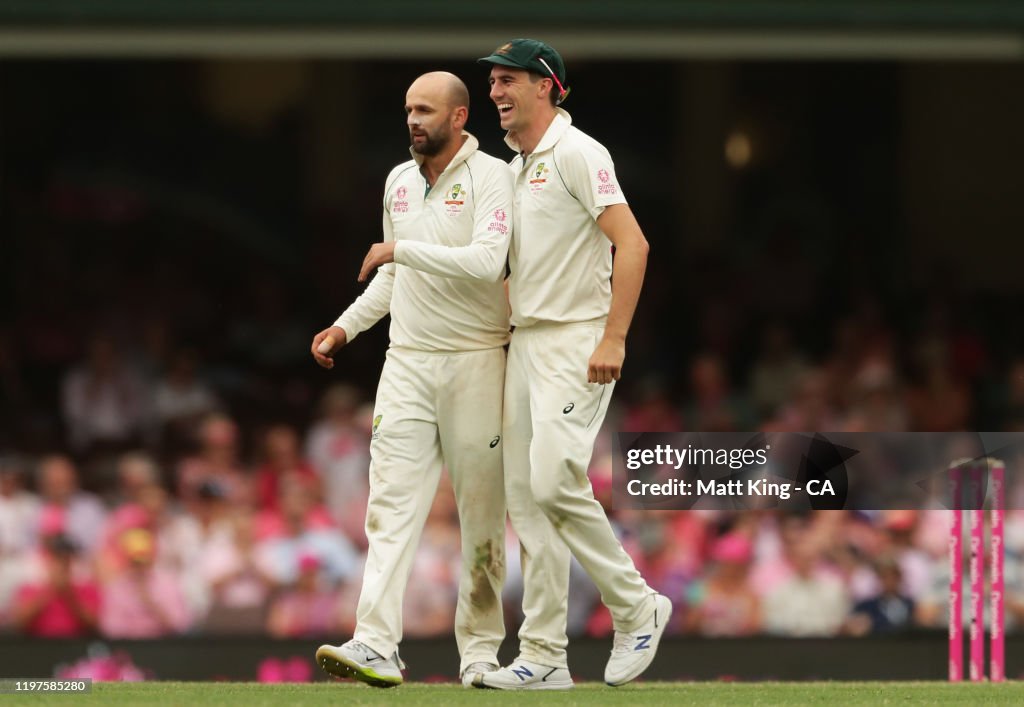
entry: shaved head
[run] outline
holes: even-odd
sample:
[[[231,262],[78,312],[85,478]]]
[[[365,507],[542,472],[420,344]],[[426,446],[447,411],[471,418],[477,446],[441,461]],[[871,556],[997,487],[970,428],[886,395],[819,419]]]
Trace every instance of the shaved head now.
[[[444,103],[450,108],[464,107],[468,109],[470,100],[468,89],[460,78],[450,72],[437,71],[424,74],[417,78],[410,87],[409,94],[415,92],[431,96]]]

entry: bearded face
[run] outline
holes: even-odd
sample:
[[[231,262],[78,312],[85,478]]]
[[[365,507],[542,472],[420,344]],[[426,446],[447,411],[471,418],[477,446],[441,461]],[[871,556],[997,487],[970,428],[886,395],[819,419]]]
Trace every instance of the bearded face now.
[[[452,138],[452,132],[447,115],[438,121],[423,120],[419,124],[409,125],[410,141],[413,150],[417,153],[427,157],[435,156],[444,150]]]

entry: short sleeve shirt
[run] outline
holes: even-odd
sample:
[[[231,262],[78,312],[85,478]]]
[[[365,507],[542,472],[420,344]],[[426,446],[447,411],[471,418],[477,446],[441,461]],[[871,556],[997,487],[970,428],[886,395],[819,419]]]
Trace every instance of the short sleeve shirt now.
[[[607,317],[611,301],[612,252],[610,242],[595,222],[608,205],[627,203],[617,179],[612,159],[603,145],[571,125],[570,114],[560,109],[533,154],[519,154],[510,164],[516,178],[514,200],[514,231],[509,257],[511,274],[510,293],[513,326],[524,327],[545,322],[565,323],[601,320]],[[507,139],[509,146],[519,150],[514,141]]]

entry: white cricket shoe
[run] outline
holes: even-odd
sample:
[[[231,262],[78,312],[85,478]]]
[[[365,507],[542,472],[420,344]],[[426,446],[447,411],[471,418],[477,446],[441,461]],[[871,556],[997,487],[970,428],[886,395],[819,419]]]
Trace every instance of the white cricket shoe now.
[[[376,687],[395,687],[403,683],[402,669],[406,667],[399,657],[397,651],[389,658],[385,658],[365,644],[353,639],[340,646],[322,645],[316,652],[317,663],[327,672],[338,677],[355,679]]]
[[[656,607],[650,619],[635,631],[629,633],[616,631],[610,658],[605,668],[605,683],[611,686],[620,686],[633,680],[649,667],[656,653],[660,639],[671,616],[673,603],[667,598],[659,593],[652,596]]]
[[[573,688],[574,684],[568,670],[539,664],[519,658],[507,667],[503,667],[494,671],[477,675],[472,682],[473,687],[508,690],[565,690]]]
[[[468,688],[473,687],[473,683],[476,677],[480,675],[498,670],[499,666],[495,663],[483,662],[475,662],[467,666],[461,675],[462,686]]]

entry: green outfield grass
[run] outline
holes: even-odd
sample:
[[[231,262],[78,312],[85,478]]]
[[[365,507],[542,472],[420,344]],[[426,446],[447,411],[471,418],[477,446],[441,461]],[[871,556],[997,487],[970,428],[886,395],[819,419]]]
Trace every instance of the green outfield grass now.
[[[513,704],[598,706],[603,705],[671,705],[690,704],[713,705],[826,704],[891,704],[913,702],[956,704],[1004,704],[1024,702],[1024,683],[986,684],[948,684],[939,682],[781,683],[643,683],[613,689],[596,683],[579,683],[574,690],[565,692],[506,693],[493,691],[467,690],[455,685],[408,684],[394,689],[381,690],[348,683],[287,684],[150,682],[127,684],[96,684],[91,694],[29,695],[0,695],[0,707],[11,705],[170,705],[192,707],[211,705],[322,705],[334,707],[341,705],[509,705]]]

